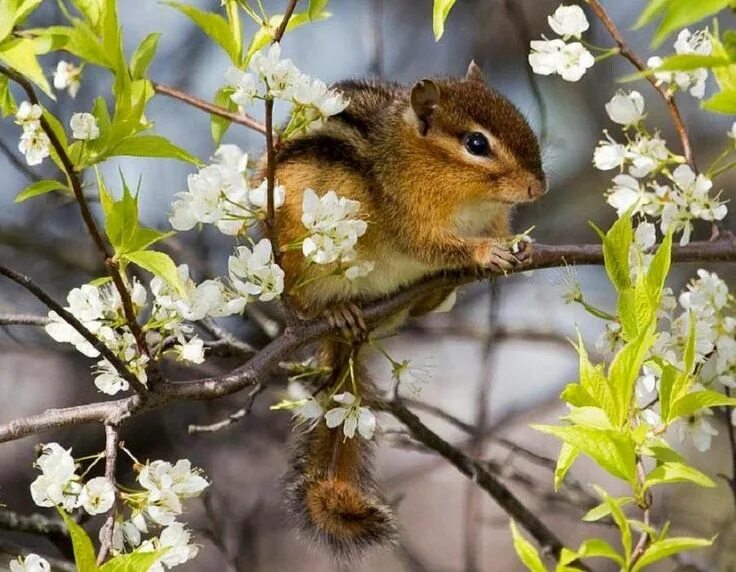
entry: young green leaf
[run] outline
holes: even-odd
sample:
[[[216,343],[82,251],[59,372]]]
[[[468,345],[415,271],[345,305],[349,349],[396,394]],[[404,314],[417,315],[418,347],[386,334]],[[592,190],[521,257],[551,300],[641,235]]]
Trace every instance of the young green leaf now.
[[[169,158],[187,162],[196,165],[201,165],[201,161],[197,158],[185,150],[179,147],[164,137],[159,135],[133,135],[125,138],[112,148],[109,152],[109,156],[129,156]]]
[[[48,96],[53,100],[56,99],[37,59],[33,41],[28,38],[10,38],[0,43],[0,60],[23,75],[36,85]]]
[[[582,517],[582,520],[586,522],[595,522],[604,518],[611,514],[611,508],[609,502],[603,501],[602,503],[591,509]],[[635,501],[630,497],[619,497],[615,499],[618,505],[622,507]]]
[[[456,1],[457,0],[434,0],[433,9],[433,30],[436,42],[444,35],[445,22]]]
[[[93,28],[97,28],[99,25],[105,2],[105,0],[72,0],[72,3],[75,7],[85,18]]]
[[[135,552],[128,554],[122,554],[113,558],[104,564],[99,570],[101,572],[137,572],[149,569],[170,549],[166,548],[152,552]]]
[[[630,214],[625,214],[614,223],[606,234],[602,236],[605,267],[611,281],[618,292],[631,286],[629,267],[629,251],[634,237],[632,223]],[[601,231],[595,227],[600,236]]]
[[[70,518],[68,514],[62,509],[57,509],[69,532],[72,544],[77,572],[97,572],[96,555],[92,542],[86,531]]]
[[[554,474],[554,489],[556,493],[559,490],[566,475],[579,454],[579,451],[573,446],[566,442],[563,442],[557,461]]]
[[[736,398],[729,397],[721,393],[710,390],[702,390],[686,394],[672,404],[670,415],[671,420],[680,417],[688,417],[705,408],[724,406],[736,406]]]
[[[614,561],[622,567],[624,564],[624,560],[609,543],[602,539],[592,538],[584,541],[577,550],[577,556],[580,558],[607,558]],[[610,508],[609,510],[607,514],[610,514]],[[608,507],[607,503],[604,504]]]
[[[602,468],[611,474],[630,483],[634,483],[636,479],[636,462],[634,442],[628,434],[615,431],[594,429],[576,426],[565,426],[531,425],[535,429],[556,436],[590,457]]]
[[[671,34],[680,29],[717,13],[731,5],[732,0],[699,0],[695,3],[690,0],[669,0],[665,9],[664,15],[652,39],[652,47],[659,47]]]
[[[661,484],[666,484],[688,482],[709,488],[715,487],[715,484],[708,476],[694,468],[682,463],[674,462],[667,462],[658,466],[649,473],[643,487],[644,492],[653,486]]]
[[[69,190],[67,186],[56,180],[42,180],[34,183],[27,187],[20,193],[16,197],[14,201],[15,203],[19,203],[31,198],[39,196],[57,190]]]
[[[221,141],[231,124],[230,120],[213,114],[211,117],[211,133],[215,147],[219,146]],[[214,103],[219,106],[227,109],[232,112],[237,111],[237,105],[230,98],[227,88],[219,88],[215,94]]]
[[[705,548],[712,545],[714,539],[705,539],[685,537],[673,537],[654,542],[649,545],[641,557],[632,568],[632,572],[639,572],[646,569],[645,567],[681,552],[701,548]]]
[[[9,77],[0,74],[0,111],[4,117],[13,116],[17,110],[17,105],[9,87]]]
[[[179,277],[176,266],[172,259],[165,253],[156,251],[145,250],[143,251],[129,252],[123,255],[124,259],[164,279],[169,285],[173,287],[182,294],[184,294],[184,288]]]
[[[181,12],[189,18],[206,34],[225,51],[230,58],[232,62],[236,66],[240,64],[241,54],[238,47],[238,43],[234,37],[228,21],[220,15],[211,12],[207,12],[186,4],[178,2],[165,2],[170,6]]]
[[[702,106],[705,110],[729,115],[736,114],[736,90],[725,90],[714,95],[703,103]]]
[[[141,79],[145,78],[149,66],[155,55],[161,34],[159,33],[151,33],[143,39],[131,57],[130,64],[130,72],[133,79]]]
[[[638,18],[634,28],[639,29],[644,27],[656,19],[664,11],[669,0],[649,0],[649,2]]]
[[[530,572],[546,572],[547,569],[543,563],[539,554],[535,547],[521,535],[515,522],[511,519],[510,528],[512,533],[514,548],[518,556]]]
[[[273,35],[280,25],[283,18],[282,14],[270,16],[268,25],[260,27],[254,36],[243,59],[243,64],[247,64],[253,55],[268,45],[273,39]],[[289,32],[294,29],[306,24],[326,19],[332,15],[328,12],[322,10],[313,14],[308,11],[293,14],[288,23],[285,32]]]
[[[620,531],[622,547],[624,551],[623,558],[625,565],[628,565],[631,557],[632,547],[632,535],[629,522],[622,510],[622,503],[618,500],[603,493],[603,500],[609,507],[613,519]],[[599,488],[599,493],[603,492]],[[623,569],[629,569],[625,567]]]

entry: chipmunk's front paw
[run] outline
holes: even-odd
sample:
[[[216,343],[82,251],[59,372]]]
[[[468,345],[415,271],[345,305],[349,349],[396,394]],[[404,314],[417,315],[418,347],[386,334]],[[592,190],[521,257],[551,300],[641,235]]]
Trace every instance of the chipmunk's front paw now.
[[[496,272],[507,272],[521,265],[526,258],[524,251],[514,253],[508,245],[503,244],[496,240],[489,240],[478,245],[475,250],[475,260],[478,265]]]
[[[529,240],[524,240],[522,239],[511,248],[511,249],[515,256],[520,262],[524,263],[528,263],[532,261],[533,247],[533,243]]]
[[[353,342],[363,341],[367,336],[368,330],[361,311],[359,307],[352,303],[347,303],[335,306],[325,311],[324,314],[331,326],[335,329],[339,330],[340,334],[347,340]]]

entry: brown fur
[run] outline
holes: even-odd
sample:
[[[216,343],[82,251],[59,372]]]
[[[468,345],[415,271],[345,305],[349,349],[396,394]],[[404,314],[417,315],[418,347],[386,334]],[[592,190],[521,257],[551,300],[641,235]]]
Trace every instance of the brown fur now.
[[[314,316],[344,302],[362,303],[391,294],[430,273],[474,264],[483,266],[510,255],[501,240],[510,233],[509,217],[513,204],[534,200],[546,185],[536,138],[522,115],[508,100],[484,84],[478,66],[471,66],[467,79],[422,80],[414,92],[400,85],[374,81],[350,81],[335,85],[351,101],[347,109],[313,132],[279,145],[276,178],[286,189],[285,205],[277,212],[276,231],[282,246],[304,237],[305,230],[301,222],[303,191],[312,187],[320,196],[330,190],[361,203],[361,217],[369,223],[367,232],[357,243],[358,260],[374,261],[375,269],[368,276],[352,281],[336,277],[316,280],[301,288],[296,285],[324,273],[329,269],[308,265],[300,251],[289,251],[281,258],[291,299],[305,316]],[[287,481],[290,511],[304,532],[332,548],[337,555],[352,555],[362,548],[390,540],[396,530],[391,512],[379,498],[369,472],[370,445],[360,438],[344,441],[340,430],[329,430],[323,423],[299,436]],[[325,387],[332,388],[346,362],[345,344],[327,343],[322,361],[334,369]],[[491,157],[475,157],[464,148],[463,136],[473,131],[484,133],[491,144]],[[417,301],[412,316],[432,310],[450,293],[446,290]],[[361,373],[360,386],[363,394],[370,391]]]

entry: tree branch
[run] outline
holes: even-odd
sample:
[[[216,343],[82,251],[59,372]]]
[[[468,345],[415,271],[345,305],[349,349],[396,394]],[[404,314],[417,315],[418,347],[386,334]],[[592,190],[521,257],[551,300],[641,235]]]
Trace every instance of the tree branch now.
[[[31,326],[45,326],[49,321],[46,316],[22,314],[0,314],[0,326],[14,326],[18,325]]]
[[[13,440],[54,428],[90,422],[117,423],[126,418],[182,400],[210,400],[229,395],[258,384],[267,384],[272,374],[279,369],[279,364],[299,349],[335,331],[327,319],[317,319],[292,325],[243,365],[224,375],[183,382],[171,382],[148,392],[145,399],[138,395],[110,401],[52,410],[15,420],[0,426],[0,442]],[[480,272],[475,267],[460,270],[432,275],[390,297],[363,306],[362,311],[368,327],[375,327],[391,316],[407,308],[421,295],[451,286],[456,287],[494,275],[490,271]],[[516,271],[554,267],[567,264],[600,265],[604,261],[601,246],[592,244],[575,245],[536,245],[533,260],[520,267]],[[672,262],[716,261],[736,262],[736,238],[724,233],[716,242],[695,242],[683,247],[673,247]]]
[[[118,450],[119,436],[118,428],[114,425],[106,423],[105,428],[106,441],[105,450],[105,477],[112,486],[115,487],[116,480],[115,476]],[[101,566],[105,561],[112,548],[113,542],[113,535],[115,523],[115,516],[117,508],[117,491],[116,496],[111,507],[108,512],[106,519],[100,531],[100,549],[97,559],[97,565]]]
[[[46,293],[28,277],[18,273],[0,264],[0,274],[15,282],[33,294],[50,309],[54,311],[66,322],[70,325],[92,345],[105,359],[109,361],[120,375],[140,393],[145,394],[147,389],[128,369],[125,365],[102,341],[89,331],[81,322]]]
[[[234,123],[242,125],[247,127],[262,134],[266,134],[266,127],[259,121],[247,114],[240,112],[233,112],[225,108],[196,97],[176,88],[156,82],[152,82],[152,86],[157,93],[179,100],[193,107],[214,115],[227,119]]]
[[[695,169],[694,154],[687,130],[673,95],[669,93],[663,86],[657,84],[656,78],[647,74],[646,79],[654,88],[664,101],[678,135],[687,163]],[[618,46],[621,55],[629,61],[637,70],[644,72],[650,70],[645,64],[629,46],[620,31],[604,9],[599,0],[587,0],[591,8]]]

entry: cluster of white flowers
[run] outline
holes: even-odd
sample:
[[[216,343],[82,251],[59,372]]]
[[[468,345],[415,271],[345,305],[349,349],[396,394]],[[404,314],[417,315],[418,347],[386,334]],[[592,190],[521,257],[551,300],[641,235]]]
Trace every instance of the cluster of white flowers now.
[[[49,156],[50,152],[50,141],[47,135],[41,126],[40,121],[43,111],[39,105],[24,101],[19,105],[15,118],[15,122],[22,127],[23,131],[19,143],[18,148],[25,156],[27,164],[32,166],[40,164],[44,158]]]
[[[253,188],[248,184],[247,169],[248,156],[237,145],[223,144],[216,150],[212,164],[202,168],[198,172],[187,176],[188,192],[176,194],[177,198],[172,205],[173,212],[169,220],[173,228],[182,231],[189,230],[198,224],[213,224],[224,234],[236,236],[244,232],[254,222],[265,217],[267,198],[267,184],[265,180],[257,187]],[[277,184],[274,189],[274,207],[278,209],[282,206],[285,198],[284,188]]]
[[[15,121],[23,130],[19,143],[18,148],[24,155],[28,165],[33,166],[41,164],[44,158],[48,157],[50,153],[50,139],[41,125],[41,118],[43,114],[43,110],[40,105],[25,101],[20,104],[16,112]],[[95,117],[88,113],[75,113],[70,120],[70,125],[72,129],[72,135],[75,139],[86,140],[92,140],[99,137],[99,129]]]
[[[355,248],[359,237],[363,236],[367,229],[367,223],[359,218],[360,202],[342,197],[338,197],[334,191],[329,191],[320,198],[313,189],[305,189],[303,196],[303,204],[302,223],[309,232],[309,236],[303,241],[302,252],[307,259],[317,264],[330,264],[337,263],[344,271],[345,276],[351,280],[367,275],[373,270],[374,265],[372,261],[356,262],[357,254]]]
[[[50,572],[51,568],[49,562],[45,559],[35,554],[31,553],[24,557],[21,556],[10,562],[10,572]]]
[[[256,297],[262,301],[269,301],[277,297],[282,293],[284,286],[284,271],[274,262],[271,241],[263,239],[251,249],[245,246],[237,247],[235,254],[229,258],[228,265],[231,282],[236,291],[246,297]]]
[[[111,283],[100,286],[86,284],[69,292],[65,309],[74,316],[93,334],[97,337],[118,357],[125,363],[129,371],[144,385],[147,381],[146,368],[148,357],[139,353],[135,339],[125,322],[122,301],[116,288]],[[54,311],[48,313],[49,322],[45,328],[48,335],[58,342],[72,344],[81,353],[88,357],[95,358],[100,355],[97,349],[76,330]],[[95,370],[95,384],[100,391],[111,395],[128,389],[129,385],[108,360],[103,358],[97,362]],[[146,303],[147,292],[140,283],[134,282],[131,291],[131,298],[135,307],[141,307]]]
[[[71,454],[71,449],[67,450],[57,443],[50,443],[43,446],[43,450],[35,465],[42,473],[31,484],[30,489],[33,500],[38,506],[45,507],[57,506],[69,512],[80,506],[91,515],[101,514],[110,510],[115,500],[115,489],[111,482],[104,477],[95,477],[83,484],[80,476],[76,474],[76,463]]]
[[[631,210],[635,213],[659,219],[662,233],[670,231],[676,233],[681,232],[680,245],[689,243],[694,219],[709,221],[722,220],[727,213],[727,206],[716,196],[711,196],[712,181],[703,174],[696,175],[690,166],[684,164],[684,158],[669,151],[664,140],[657,133],[649,134],[642,123],[644,116],[644,100],[640,93],[619,91],[606,105],[606,110],[611,120],[624,128],[625,143],[621,143],[605,132],[606,139],[600,142],[594,153],[593,163],[600,170],[617,169],[620,173],[613,178],[613,185],[606,193],[608,203],[616,209],[619,216]]]
[[[576,5],[560,5],[556,10],[553,15],[548,17],[549,24],[553,31],[563,37],[550,40],[543,36],[543,40],[530,41],[531,52],[528,57],[529,62],[535,74],[548,75],[558,74],[566,81],[575,82],[581,79],[588,69],[594,65],[595,60],[592,55],[580,41],[567,42],[572,38],[580,40],[582,35],[589,27],[589,23],[581,7]]]
[[[82,68],[71,63],[63,60],[58,62],[57,67],[53,75],[53,85],[58,90],[67,90],[71,97],[75,98],[79,90],[81,78]]]
[[[680,369],[684,367],[682,359],[692,327],[695,338],[695,361],[698,366],[698,383],[693,384],[691,392],[707,389],[717,389],[716,385],[723,387],[736,388],[736,306],[725,282],[714,273],[701,269],[697,271],[698,278],[691,281],[686,290],[676,300],[669,289],[664,293],[659,315],[663,320],[665,330],[660,332],[650,354]],[[705,451],[710,448],[712,439],[718,432],[709,420],[713,412],[706,407],[695,415],[677,422],[678,435],[682,441],[691,441],[697,450]],[[637,383],[637,394],[645,401],[650,401],[654,395],[661,373],[659,365],[651,359],[644,365],[642,374]],[[661,419],[653,406],[643,412],[643,420],[653,427],[661,426]],[[736,415],[732,422],[736,425]]]
[[[349,103],[336,90],[328,88],[324,82],[313,79],[298,70],[291,60],[281,58],[281,49],[279,43],[273,43],[265,54],[259,52],[253,55],[250,64],[250,72],[245,72],[236,68],[229,68],[226,73],[226,80],[233,91],[230,96],[232,101],[241,107],[249,105],[255,99],[278,99],[290,102],[293,106],[291,119],[282,136],[308,129],[311,125],[321,122],[345,109]]]
[[[664,72],[654,72],[658,84],[667,83],[671,91],[679,90],[688,92],[697,99],[702,99],[705,93],[705,86],[709,71],[704,67],[690,71]],[[683,29],[679,34],[674,46],[677,55],[694,55],[707,56],[712,54],[712,44],[709,31],[705,29],[692,33],[687,29]],[[649,68],[656,69],[662,65],[663,59],[655,56],[646,61]]]
[[[340,405],[326,410],[313,396],[294,403],[296,405],[295,412],[296,416],[306,421],[311,421],[314,425],[324,418],[326,426],[333,429],[342,425],[344,437],[353,439],[357,431],[364,439],[371,440],[376,428],[376,417],[369,408],[361,405],[361,399],[350,392],[343,392],[332,396],[332,400]]]

